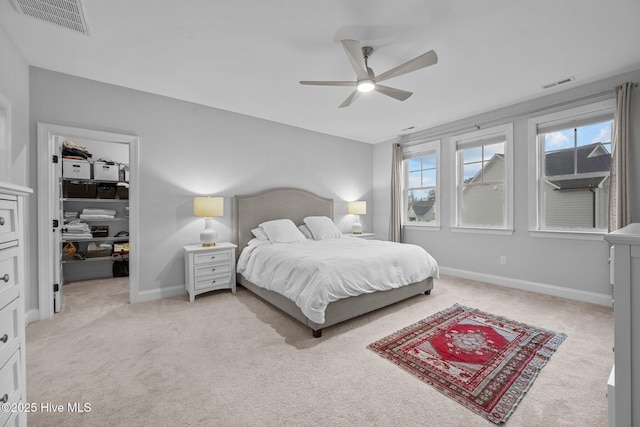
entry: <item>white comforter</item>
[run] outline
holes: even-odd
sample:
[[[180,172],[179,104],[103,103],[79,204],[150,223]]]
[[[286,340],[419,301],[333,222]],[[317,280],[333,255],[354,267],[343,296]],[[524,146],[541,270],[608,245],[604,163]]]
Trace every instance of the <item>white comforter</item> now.
[[[253,239],[242,252],[238,260],[237,271],[254,284],[279,293],[295,302],[304,314],[313,322],[320,324],[325,322],[325,309],[330,302],[352,296],[397,288],[432,277],[438,277],[438,266],[433,257],[420,247],[415,245],[345,237],[346,238],[274,244],[270,242]]]

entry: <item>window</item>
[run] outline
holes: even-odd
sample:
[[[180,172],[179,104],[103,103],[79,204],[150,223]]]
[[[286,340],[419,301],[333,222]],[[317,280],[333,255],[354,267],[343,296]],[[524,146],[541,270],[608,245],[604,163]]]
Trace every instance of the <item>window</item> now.
[[[455,194],[452,199],[454,205],[452,210],[453,214],[452,222],[453,228],[462,228],[481,231],[512,231],[512,154],[512,125],[510,124],[456,136],[452,138],[456,152],[453,160],[455,163],[451,169],[456,174],[453,180],[456,184],[454,188]]]
[[[533,181],[535,198],[532,202],[532,231],[585,232],[605,233],[608,228],[609,206],[609,176],[611,164],[611,137],[613,109],[609,101],[545,116],[530,121],[530,131],[533,135],[533,155],[536,160],[531,179]]]
[[[440,140],[432,142],[424,143],[405,149],[403,154],[404,162],[405,185],[404,210],[405,214],[404,225],[439,226],[439,162]]]

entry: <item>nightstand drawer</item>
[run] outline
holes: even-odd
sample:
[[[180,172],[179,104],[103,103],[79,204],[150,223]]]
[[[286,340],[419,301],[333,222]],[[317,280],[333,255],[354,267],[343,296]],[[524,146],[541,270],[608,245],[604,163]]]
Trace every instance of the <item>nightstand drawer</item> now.
[[[229,273],[206,277],[195,279],[195,288],[196,290],[215,287],[219,286],[224,288],[228,288],[231,278],[231,274]]]
[[[198,279],[205,277],[222,274],[226,274],[230,272],[231,268],[230,263],[227,262],[223,264],[212,264],[195,267],[195,278]]]
[[[220,251],[210,252],[198,254],[194,254],[194,259],[193,263],[196,265],[215,262],[225,262],[231,260],[231,251],[227,250],[222,250]]]
[[[17,239],[17,223],[16,219],[17,211],[17,202],[9,200],[0,200],[0,243],[1,243]]]
[[[5,250],[0,251],[0,293],[12,287],[17,283],[16,277],[18,257],[18,253],[17,248],[10,248]]]

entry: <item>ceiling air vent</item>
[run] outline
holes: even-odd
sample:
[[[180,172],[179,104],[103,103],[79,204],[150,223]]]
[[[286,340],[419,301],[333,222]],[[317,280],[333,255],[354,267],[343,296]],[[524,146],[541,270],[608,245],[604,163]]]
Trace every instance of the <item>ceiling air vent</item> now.
[[[575,78],[574,76],[570,76],[570,77],[554,82],[548,84],[542,85],[542,89],[546,89],[567,83],[568,83],[575,80]]]
[[[10,0],[14,8],[18,13],[51,23],[57,26],[65,28],[84,35],[89,35],[88,29],[80,0]]]

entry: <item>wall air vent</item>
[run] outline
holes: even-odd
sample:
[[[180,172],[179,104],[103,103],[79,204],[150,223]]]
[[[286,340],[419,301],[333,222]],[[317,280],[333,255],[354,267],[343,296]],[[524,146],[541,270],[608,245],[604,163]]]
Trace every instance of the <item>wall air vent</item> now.
[[[542,89],[546,89],[567,83],[568,83],[575,80],[575,78],[574,76],[570,76],[570,77],[554,82],[548,84],[542,85]]]
[[[80,0],[9,0],[18,13],[29,16],[84,35],[89,35],[88,29]]]

